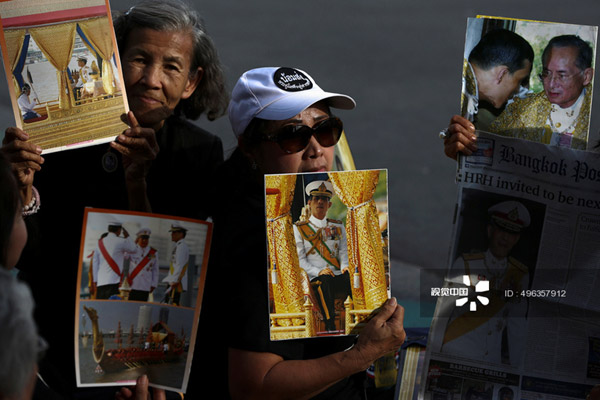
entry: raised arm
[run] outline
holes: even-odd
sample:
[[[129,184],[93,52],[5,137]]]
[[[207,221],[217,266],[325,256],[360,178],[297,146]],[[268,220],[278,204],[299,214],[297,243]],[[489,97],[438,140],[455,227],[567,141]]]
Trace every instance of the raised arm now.
[[[231,395],[235,399],[300,399],[312,397],[344,378],[367,369],[376,359],[399,348],[404,341],[406,336],[403,327],[404,310],[393,297],[387,301],[365,327],[359,336],[356,344],[350,349],[319,358],[307,360],[285,360],[278,355],[271,353],[262,353],[229,348],[229,383]]]
[[[444,140],[444,152],[449,158],[456,159],[459,152],[470,156],[477,148],[476,142],[475,127],[469,120],[459,115],[454,115],[450,121],[447,132],[447,136]]]
[[[131,210],[148,212],[152,211],[150,203],[147,195],[147,189],[146,178],[153,161],[158,156],[159,148],[156,139],[156,134],[154,130],[150,128],[144,128],[140,126],[132,111],[127,114],[127,122],[130,127],[117,137],[117,141],[111,142],[111,146],[122,154],[124,170],[129,202],[129,206]]]

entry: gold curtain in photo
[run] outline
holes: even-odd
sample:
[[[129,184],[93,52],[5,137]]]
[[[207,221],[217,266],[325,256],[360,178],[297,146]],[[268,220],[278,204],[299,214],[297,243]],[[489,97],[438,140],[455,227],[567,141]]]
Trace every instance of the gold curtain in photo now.
[[[79,26],[87,38],[94,48],[90,50],[99,54],[102,59],[102,81],[104,90],[108,95],[113,95],[115,90],[113,85],[114,79],[111,61],[114,51],[112,39],[112,34],[110,28],[110,23],[107,17],[100,17],[78,22]],[[83,43],[87,46],[87,43]]]
[[[76,23],[64,23],[64,24],[45,26],[30,29],[30,33],[40,49],[52,65],[56,68],[59,87],[59,107],[62,109],[71,109],[68,91],[69,83],[67,69],[72,56],[74,44],[74,35]]]
[[[266,176],[265,181],[267,190],[266,203],[267,229],[270,265],[269,270],[273,292],[276,313],[295,313],[303,311],[304,291],[293,231],[292,218],[290,212],[296,180],[296,175],[284,175],[280,176]],[[294,326],[303,321],[293,321]],[[286,322],[291,325],[291,321]]]
[[[346,224],[350,273],[354,275],[358,270],[360,282],[357,288],[353,281],[352,289],[354,309],[375,309],[387,300],[387,288],[383,258],[381,233],[379,229],[378,214],[373,197],[379,178],[379,171],[351,171],[328,173],[336,194],[348,208]]]
[[[7,48],[7,59],[10,65],[11,72],[14,71],[15,68],[21,55],[24,40],[26,32],[25,29],[20,29],[16,30],[8,30],[4,31],[5,40]],[[12,80],[15,90],[16,96],[20,96],[21,89],[15,77],[11,74]]]

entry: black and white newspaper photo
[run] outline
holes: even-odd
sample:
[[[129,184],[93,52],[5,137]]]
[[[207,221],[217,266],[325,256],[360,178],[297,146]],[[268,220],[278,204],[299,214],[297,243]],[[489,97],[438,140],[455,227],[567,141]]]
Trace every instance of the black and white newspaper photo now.
[[[438,299],[429,338],[423,392],[427,400],[450,394],[495,399],[510,389],[516,398],[527,398],[545,393],[560,394],[564,399],[583,398],[593,385],[600,382],[598,371],[600,323],[600,302],[595,289],[600,279],[598,268],[600,231],[600,154],[478,132],[479,150],[471,156],[462,157],[457,176],[458,196],[453,243],[444,287],[432,289],[430,295]]]

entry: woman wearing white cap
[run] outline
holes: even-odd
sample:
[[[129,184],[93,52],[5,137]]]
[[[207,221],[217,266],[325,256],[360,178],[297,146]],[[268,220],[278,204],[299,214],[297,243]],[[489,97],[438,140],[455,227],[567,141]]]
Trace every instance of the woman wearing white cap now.
[[[269,334],[266,239],[264,212],[263,175],[271,173],[292,173],[331,170],[335,146],[342,132],[342,120],[331,115],[330,108],[353,109],[356,103],[348,96],[323,91],[305,71],[291,68],[259,68],[244,73],[235,86],[229,108],[229,119],[240,144],[218,174],[218,181],[223,184],[221,203],[214,216],[215,225],[214,244],[211,253],[213,268],[209,268],[201,318],[202,332],[199,341],[214,348],[215,337],[201,336],[218,324],[227,334],[225,346],[229,349],[229,389],[233,398],[327,398],[364,399],[364,371],[380,356],[398,349],[406,337],[402,326],[404,309],[393,299],[387,301],[378,316],[372,319],[357,340],[353,337],[314,338],[271,342]],[[212,363],[209,368],[214,372],[225,365]]]

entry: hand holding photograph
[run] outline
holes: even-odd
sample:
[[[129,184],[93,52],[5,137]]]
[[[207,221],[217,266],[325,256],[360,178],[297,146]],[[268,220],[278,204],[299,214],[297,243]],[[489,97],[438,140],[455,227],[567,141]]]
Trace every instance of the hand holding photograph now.
[[[128,110],[115,38],[108,0],[84,0],[76,2],[61,0],[46,0],[42,3],[31,0],[10,0],[0,2],[0,43],[10,96],[17,127],[27,132],[32,142],[40,146],[46,154],[55,151],[86,146],[110,141],[128,127],[120,117]]]
[[[358,333],[364,324],[390,296],[387,201],[387,170],[370,170],[290,175],[265,175],[267,228],[269,249],[270,321],[271,340],[352,334]]]
[[[77,376],[79,386],[106,386],[132,383],[144,373],[155,387],[185,392],[193,355],[201,301],[203,293],[213,224],[203,221],[151,214],[87,208],[85,214],[79,270],[78,301],[75,332]]]

